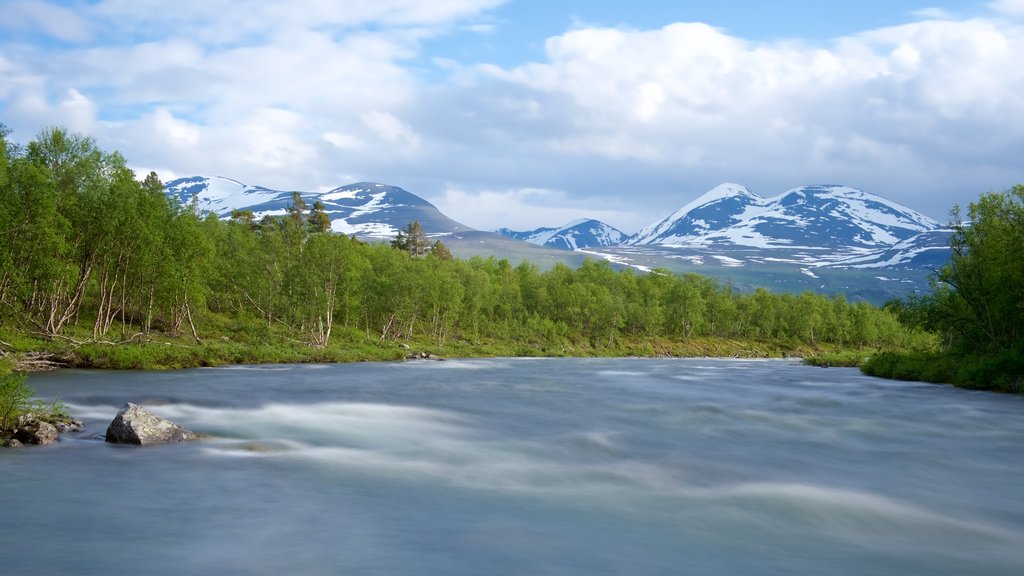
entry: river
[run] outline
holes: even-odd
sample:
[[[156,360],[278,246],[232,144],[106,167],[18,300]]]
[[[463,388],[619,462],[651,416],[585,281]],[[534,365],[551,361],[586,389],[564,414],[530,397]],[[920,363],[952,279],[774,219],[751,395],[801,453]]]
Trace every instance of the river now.
[[[485,359],[436,362],[247,366],[160,372],[63,371],[30,376],[29,384],[44,398],[61,398],[88,427],[51,447],[0,450],[0,574],[293,575],[653,575],[1024,574],[1024,398],[868,378],[851,369],[818,369],[795,362],[689,359]],[[201,442],[144,448],[109,445],[95,439],[127,400],[211,437]]]

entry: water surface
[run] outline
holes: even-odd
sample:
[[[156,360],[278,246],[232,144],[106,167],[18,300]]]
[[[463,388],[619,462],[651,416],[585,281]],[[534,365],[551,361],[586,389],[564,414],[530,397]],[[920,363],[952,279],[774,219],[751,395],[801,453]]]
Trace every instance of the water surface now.
[[[0,540],[0,573],[187,574],[748,574],[1024,574],[1024,398],[864,377],[854,370],[813,368],[786,361],[599,359],[501,359],[465,361],[238,367],[161,372],[66,371],[33,375],[29,383],[45,398],[61,397],[88,428],[52,447],[0,451],[0,510],[5,534]],[[110,445],[94,440],[126,400],[213,437],[200,443],[142,448]]]

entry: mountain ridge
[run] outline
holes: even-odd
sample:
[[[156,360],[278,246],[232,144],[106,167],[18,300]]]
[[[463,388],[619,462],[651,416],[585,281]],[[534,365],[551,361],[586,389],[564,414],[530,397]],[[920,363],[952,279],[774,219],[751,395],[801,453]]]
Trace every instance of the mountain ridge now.
[[[333,232],[372,238],[392,238],[411,221],[418,220],[428,235],[442,235],[474,230],[446,216],[428,201],[399,187],[373,182],[359,182],[337,187],[324,192],[295,191],[311,207],[316,200],[323,203]],[[277,190],[259,186],[253,186],[225,177],[192,176],[173,180],[164,185],[166,193],[184,205],[194,202],[200,210],[212,212],[221,218],[229,218],[233,210],[252,210],[256,219],[285,215],[292,202],[292,191]]]
[[[508,228],[499,228],[495,232],[501,235],[538,245],[561,249],[575,250],[600,246],[609,246],[621,244],[628,236],[624,233],[610,225],[595,219],[581,218],[570,222],[560,227],[544,227],[526,231],[515,231]]]
[[[625,241],[626,245],[702,246],[714,243],[759,248],[784,248],[869,250],[893,245],[916,234],[939,228],[936,221],[905,206],[849,186],[835,185],[816,185],[794,188],[774,197],[763,197],[738,184],[726,183],[714,188],[664,219],[647,226]]]

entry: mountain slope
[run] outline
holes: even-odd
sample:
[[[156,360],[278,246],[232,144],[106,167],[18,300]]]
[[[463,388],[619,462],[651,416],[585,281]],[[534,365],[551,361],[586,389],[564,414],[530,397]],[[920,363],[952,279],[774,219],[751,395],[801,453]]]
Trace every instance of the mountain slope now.
[[[507,228],[500,228],[495,232],[508,237],[547,247],[571,250],[582,248],[616,245],[625,240],[628,236],[617,229],[605,223],[592,219],[580,219],[557,228],[540,228],[529,231],[514,231]]]
[[[851,187],[832,185],[807,186],[790,190],[778,196],[764,198],[737,184],[722,184],[663,220],[646,227],[625,242],[629,245],[698,246],[737,246],[757,248],[784,248],[834,251],[839,250],[865,251],[882,249],[920,233],[938,228],[938,223],[924,215],[896,203]]]
[[[299,192],[302,199],[311,207],[315,201],[321,201],[330,220],[332,231],[369,238],[391,238],[411,221],[418,220],[427,234],[448,234],[472,229],[447,217],[427,201],[398,187],[375,183],[363,182],[344,186],[323,193]],[[233,210],[252,210],[257,220],[267,216],[282,216],[292,203],[292,192],[247,185],[227,178],[194,176],[167,182],[165,189],[168,195],[185,205],[195,202],[200,210],[212,212],[222,218],[229,217]]]
[[[937,229],[924,232],[898,242],[892,246],[875,252],[842,260],[829,264],[830,267],[891,269],[936,269],[946,263],[950,256],[950,243],[953,231],[949,229]]]

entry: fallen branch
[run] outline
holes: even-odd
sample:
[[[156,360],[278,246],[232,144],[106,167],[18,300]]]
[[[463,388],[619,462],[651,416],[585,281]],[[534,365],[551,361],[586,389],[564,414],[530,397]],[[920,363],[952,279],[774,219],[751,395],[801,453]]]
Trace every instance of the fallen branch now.
[[[14,370],[19,371],[49,371],[68,366],[68,363],[53,353],[45,352],[26,353],[26,354],[14,362]]]

